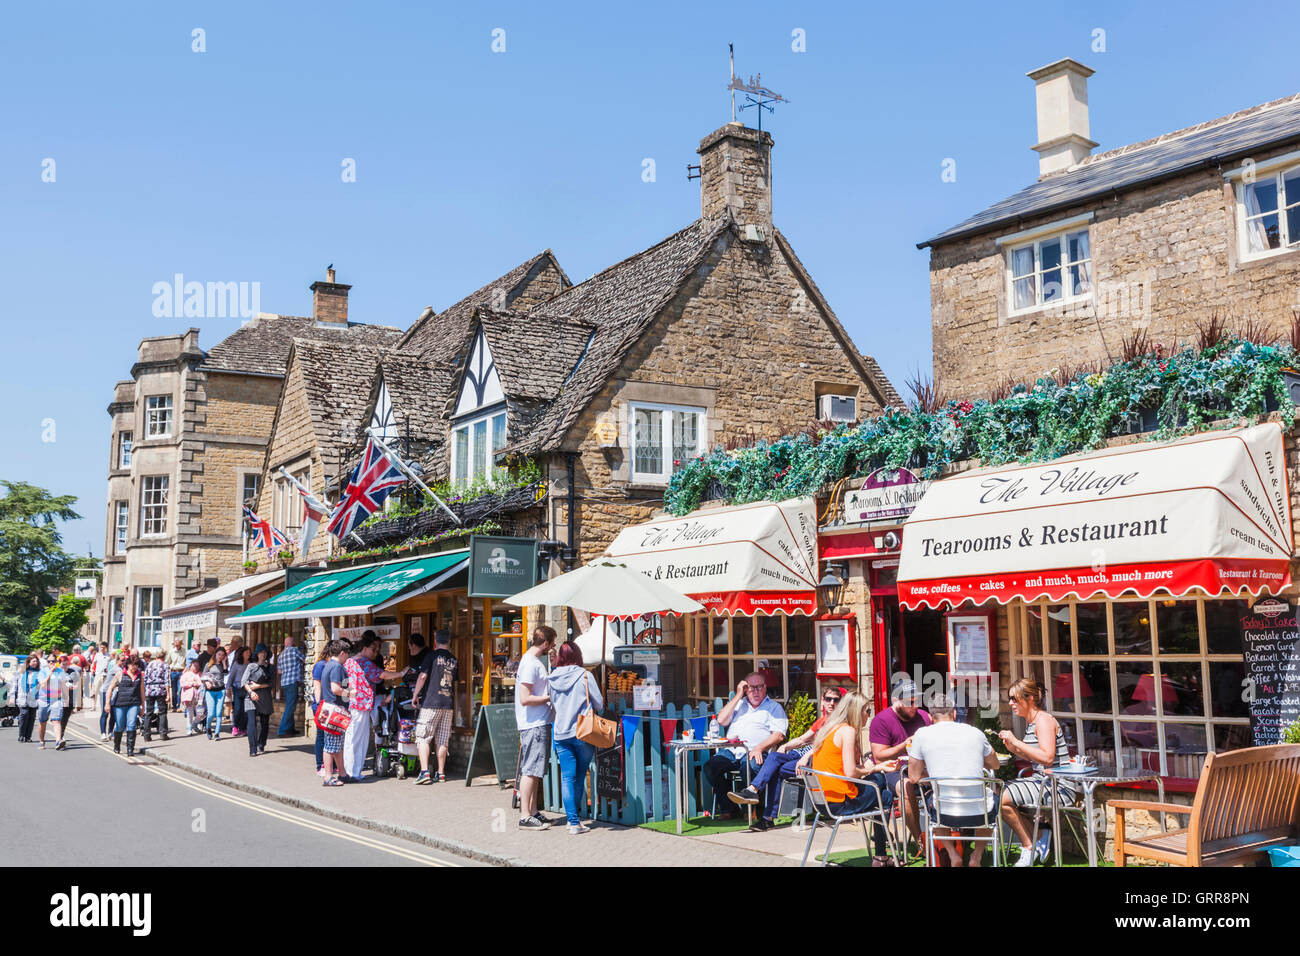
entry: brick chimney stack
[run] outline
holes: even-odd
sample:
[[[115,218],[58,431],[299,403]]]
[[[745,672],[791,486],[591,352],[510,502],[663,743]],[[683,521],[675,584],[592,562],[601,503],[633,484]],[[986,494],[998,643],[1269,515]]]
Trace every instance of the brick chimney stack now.
[[[719,218],[728,208],[739,225],[756,225],[763,229],[765,235],[770,234],[772,222],[771,187],[771,150],[774,142],[768,132],[746,128],[741,123],[732,121],[702,139],[697,151],[700,155],[701,213],[704,218]]]
[[[1098,144],[1091,140],[1087,91],[1087,80],[1095,71],[1070,58],[1064,58],[1027,74],[1036,83],[1036,95],[1038,144],[1032,147],[1039,154],[1040,180],[1082,162]]]
[[[313,294],[313,317],[316,322],[346,327],[348,323],[348,295],[351,285],[335,283],[335,271],[332,267],[327,269],[326,281],[314,281],[309,288]]]

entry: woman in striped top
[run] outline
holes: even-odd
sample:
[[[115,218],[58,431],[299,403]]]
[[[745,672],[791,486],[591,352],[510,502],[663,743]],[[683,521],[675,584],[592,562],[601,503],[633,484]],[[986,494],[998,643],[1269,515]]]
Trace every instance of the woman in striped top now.
[[[1021,855],[1014,866],[1029,867],[1037,860],[1045,860],[1051,844],[1050,828],[1041,827],[1038,840],[1032,847],[1025,814],[1034,812],[1040,804],[1046,805],[1050,800],[1050,791],[1044,771],[1050,766],[1061,766],[1069,761],[1069,752],[1059,723],[1052,715],[1041,709],[1044,695],[1042,686],[1031,678],[1020,678],[1011,685],[1008,698],[1013,714],[1026,722],[1025,737],[1019,740],[1011,731],[1000,731],[999,735],[1010,754],[1031,761],[1035,772],[1031,777],[1010,781],[1003,791],[1002,816],[1015,833],[1021,845]],[[1064,779],[1058,786],[1061,803],[1072,805],[1078,801],[1078,792]]]

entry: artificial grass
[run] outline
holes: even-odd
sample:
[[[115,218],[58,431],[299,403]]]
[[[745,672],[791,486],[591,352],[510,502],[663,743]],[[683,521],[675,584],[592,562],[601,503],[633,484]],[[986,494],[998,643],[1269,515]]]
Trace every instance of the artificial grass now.
[[[708,815],[686,819],[683,824],[682,836],[706,836],[744,831],[748,829],[749,824],[743,816],[736,820],[718,821]],[[641,827],[677,836],[676,818],[667,820],[642,823]],[[793,823],[793,817],[777,817],[777,826],[784,826]]]
[[[868,849],[862,849],[835,851],[830,854],[829,861],[833,865],[870,868],[873,854]],[[1079,867],[1087,867],[1087,860],[1085,856],[1062,853],[1062,868]],[[992,853],[986,845],[981,862],[981,868],[992,868]],[[924,858],[919,856],[905,864],[906,867],[925,867]],[[1016,861],[1015,851],[1009,851],[1003,865],[1007,866]],[[1055,858],[1053,853],[1040,867],[1055,867]],[[1113,867],[1113,862],[1109,859],[1102,859],[1100,866],[1105,867]],[[824,854],[815,854],[815,861],[820,863]]]

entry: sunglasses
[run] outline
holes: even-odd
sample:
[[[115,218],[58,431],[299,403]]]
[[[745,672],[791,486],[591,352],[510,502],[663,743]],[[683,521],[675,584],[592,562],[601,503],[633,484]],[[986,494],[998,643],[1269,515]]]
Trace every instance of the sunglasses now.
[[[824,702],[837,704],[841,699],[840,697],[831,695],[827,695],[822,698]]]

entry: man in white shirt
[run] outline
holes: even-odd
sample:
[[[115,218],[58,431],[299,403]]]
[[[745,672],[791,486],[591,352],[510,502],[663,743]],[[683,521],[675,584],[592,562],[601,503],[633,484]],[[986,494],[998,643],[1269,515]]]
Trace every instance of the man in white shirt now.
[[[548,689],[547,665],[550,652],[557,640],[556,630],[546,626],[539,626],[533,631],[529,648],[521,658],[516,675],[515,692],[515,718],[520,737],[519,765],[517,773],[521,814],[518,827],[527,830],[544,830],[550,828],[550,823],[538,813],[538,801],[550,746],[550,730],[552,711]]]
[[[914,732],[908,751],[908,777],[914,784],[924,778],[982,778],[984,769],[997,770],[999,763],[985,734],[973,725],[956,722],[956,708],[952,699],[939,699],[929,709],[933,723]],[[993,830],[982,825],[987,821],[997,822],[998,816],[990,790],[981,783],[937,784],[934,791],[938,804],[932,798],[927,805],[932,818],[947,826],[935,831],[951,835],[951,828],[974,829],[974,836],[988,838]],[[953,866],[962,866],[960,843],[936,838],[936,852],[941,849],[947,852]],[[979,867],[985,843],[975,842],[966,866]]]
[[[722,799],[728,788],[727,773],[748,764],[750,778],[757,774],[766,753],[783,742],[790,723],[782,707],[767,696],[766,680],[762,674],[756,672],[750,674],[738,684],[736,693],[717,716],[718,723],[726,730],[728,738],[738,738],[743,745],[721,750],[704,764],[703,772],[719,798],[718,805],[724,807]],[[759,812],[750,828],[757,831],[770,829],[776,808],[770,808],[770,817],[759,800]],[[732,812],[719,812],[718,818],[732,816]]]

